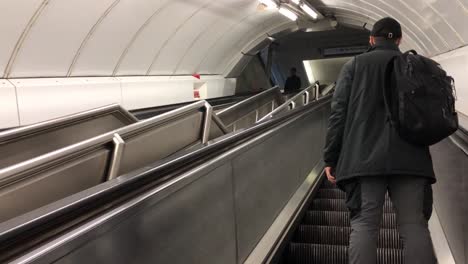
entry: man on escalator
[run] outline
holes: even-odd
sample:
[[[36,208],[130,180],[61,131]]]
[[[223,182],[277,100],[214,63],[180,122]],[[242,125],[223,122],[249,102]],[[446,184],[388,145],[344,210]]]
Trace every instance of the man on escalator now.
[[[291,93],[296,92],[300,90],[302,85],[300,77],[297,76],[297,69],[293,67],[293,68],[290,69],[290,75],[287,79],[285,83],[284,89],[284,93]]]
[[[345,191],[347,195],[346,203],[351,213],[351,229],[349,253],[349,264],[375,264],[377,260],[377,241],[386,193],[388,192],[397,213],[398,229],[404,244],[404,259],[406,264],[435,264],[436,260],[428,227],[428,218],[430,213],[427,209],[432,208],[432,198],[427,196],[430,192],[430,184],[436,183],[429,148],[411,144],[402,139],[390,124],[384,103],[382,86],[385,86],[387,65],[393,57],[401,54],[399,48],[402,38],[401,25],[393,18],[383,18],[375,23],[370,36],[371,49],[367,53],[357,56],[344,65],[338,80],[332,102],[332,111],[329,123],[324,157],[327,177],[332,183],[337,183],[339,188]]]

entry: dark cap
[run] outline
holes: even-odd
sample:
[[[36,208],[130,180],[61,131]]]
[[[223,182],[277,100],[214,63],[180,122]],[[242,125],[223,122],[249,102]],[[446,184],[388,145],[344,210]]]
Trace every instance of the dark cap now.
[[[383,37],[387,39],[397,39],[402,37],[402,32],[400,23],[394,19],[389,17],[384,18],[379,20],[375,23],[371,32],[371,36],[378,37]]]

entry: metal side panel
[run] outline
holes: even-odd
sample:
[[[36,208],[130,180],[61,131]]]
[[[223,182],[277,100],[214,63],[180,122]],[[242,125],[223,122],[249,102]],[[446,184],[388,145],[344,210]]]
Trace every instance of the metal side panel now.
[[[234,127],[235,125],[235,130],[238,130],[247,128],[251,127],[255,124],[257,119],[256,120],[257,115],[255,111],[252,112],[244,116],[236,121]]]
[[[199,141],[202,132],[203,112],[197,112],[188,116],[159,125],[156,127],[135,135],[123,136],[125,143],[126,141],[119,173],[121,175],[148,165],[158,160],[168,156],[181,149]]]
[[[150,191],[120,207],[112,216],[103,217],[96,227],[88,230],[88,226],[83,226],[77,229],[75,233],[62,237],[60,242],[69,239],[68,243],[39,258],[30,255],[13,263],[102,263],[123,264],[136,263],[141,264],[148,263],[158,263],[185,264],[190,263],[217,264],[221,263],[232,264],[236,261],[235,229],[232,193],[232,169],[229,162],[223,162],[214,168],[203,169],[177,179],[175,184],[163,186]],[[80,234],[77,238],[73,236]]]
[[[244,261],[272,223],[276,217],[321,156],[320,144],[315,143],[319,141],[323,141],[324,137],[322,133],[322,113],[318,111],[284,128],[261,143],[257,144],[233,160],[235,191],[239,264]]]
[[[105,108],[97,109],[62,118],[41,123],[34,125],[5,132],[0,134],[0,153],[2,153],[0,160],[0,169],[19,163],[56,150],[105,133],[131,124],[137,121],[131,118],[124,110],[117,106],[113,105]]]
[[[71,162],[57,165],[57,166],[32,175],[21,177],[21,179],[0,188],[0,223],[53,202],[101,183],[104,179],[106,174],[110,150],[102,149],[83,156],[82,156]]]
[[[272,224],[277,215],[292,196],[321,156],[318,141],[323,141],[323,117],[321,108],[327,108],[329,104],[321,104],[320,108],[289,119],[223,153],[187,172],[151,189],[143,191],[87,221],[71,228],[19,257],[11,263],[187,263],[242,263]],[[97,194],[136,178],[156,178],[160,176],[157,170],[148,170],[139,174],[124,176],[94,187],[92,193],[88,190],[75,195],[73,199],[49,209],[55,210]],[[32,213],[30,218],[24,220],[34,221]],[[4,227],[10,229],[13,223]]]
[[[448,139],[430,148],[433,159],[437,179],[437,183],[433,185],[434,197],[434,205],[449,244],[451,250],[455,259],[456,263],[467,263],[468,259],[466,253],[468,250],[468,206],[466,202],[468,198],[468,156]]]

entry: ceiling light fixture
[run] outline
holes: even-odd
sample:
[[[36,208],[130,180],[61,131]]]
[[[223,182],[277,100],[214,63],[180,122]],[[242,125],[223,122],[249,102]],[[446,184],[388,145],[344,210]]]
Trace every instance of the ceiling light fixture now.
[[[291,0],[291,2],[297,5],[301,4],[300,3],[300,0]]]
[[[319,15],[318,14],[315,10],[306,3],[302,2],[300,6],[302,10],[315,20],[317,19]]]
[[[278,8],[278,4],[273,0],[259,0],[259,2],[265,5],[269,8],[273,9],[277,9]]]
[[[296,21],[298,18],[298,16],[293,12],[284,6],[282,6],[279,8],[279,12],[293,21]]]

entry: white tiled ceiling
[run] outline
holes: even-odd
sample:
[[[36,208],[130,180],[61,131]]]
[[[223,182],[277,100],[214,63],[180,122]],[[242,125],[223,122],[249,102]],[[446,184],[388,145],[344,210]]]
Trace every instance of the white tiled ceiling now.
[[[242,57],[242,51],[247,51],[271,32],[296,27],[274,10],[259,10],[257,0],[55,0],[9,0],[0,2],[0,74],[5,78],[36,77],[155,75],[185,75],[197,72],[207,74],[227,74]],[[468,3],[464,0],[310,0],[324,15],[335,16],[340,23],[361,26],[365,24],[372,25],[376,20],[386,16],[393,16],[402,23],[405,36],[405,47],[414,48],[426,55],[432,56],[466,45],[468,38]]]

